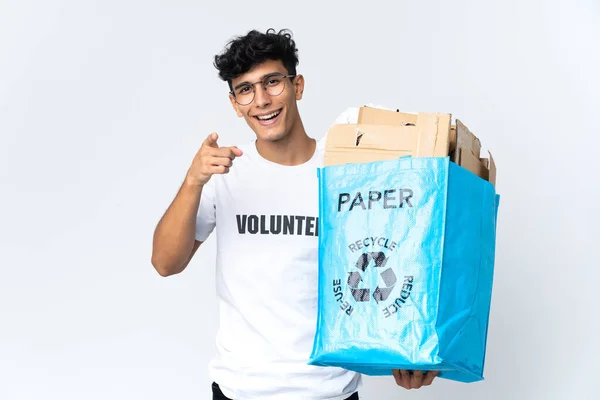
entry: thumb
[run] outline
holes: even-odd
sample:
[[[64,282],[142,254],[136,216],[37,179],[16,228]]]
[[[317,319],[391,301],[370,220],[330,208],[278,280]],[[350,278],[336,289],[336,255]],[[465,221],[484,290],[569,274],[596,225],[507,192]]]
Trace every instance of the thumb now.
[[[218,134],[214,132],[213,132],[205,139],[204,144],[210,147],[218,148],[217,139],[218,141]]]

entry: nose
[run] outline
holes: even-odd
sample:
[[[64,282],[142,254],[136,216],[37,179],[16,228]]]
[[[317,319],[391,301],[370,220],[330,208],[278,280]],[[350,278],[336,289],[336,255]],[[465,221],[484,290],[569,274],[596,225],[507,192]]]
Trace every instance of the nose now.
[[[256,106],[260,108],[263,108],[270,105],[271,103],[271,98],[262,86],[263,85],[256,85],[255,88],[255,96],[254,101]]]

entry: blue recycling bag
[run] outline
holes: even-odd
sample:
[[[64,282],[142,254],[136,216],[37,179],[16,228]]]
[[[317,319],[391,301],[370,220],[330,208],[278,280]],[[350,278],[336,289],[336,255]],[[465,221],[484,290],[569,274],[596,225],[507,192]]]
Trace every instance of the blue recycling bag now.
[[[392,375],[392,369],[440,370],[439,377],[464,382],[482,381],[493,280],[497,212],[500,198],[492,184],[450,161],[448,157],[407,157],[397,159],[366,163],[327,166],[318,170],[319,184],[319,292],[317,328],[309,364],[340,367],[369,375]]]

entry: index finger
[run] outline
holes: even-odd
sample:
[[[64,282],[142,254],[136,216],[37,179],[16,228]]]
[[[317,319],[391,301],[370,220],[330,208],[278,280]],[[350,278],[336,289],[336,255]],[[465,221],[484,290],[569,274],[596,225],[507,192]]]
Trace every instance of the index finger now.
[[[233,160],[234,159],[239,155],[235,153],[237,152],[235,147],[222,147],[217,149],[213,150],[212,155],[216,157],[225,157],[229,158]]]
[[[410,385],[409,381],[407,381],[403,375],[403,371],[398,369],[394,369],[393,368],[392,373],[397,385],[402,387],[405,389],[410,389]]]
[[[411,389],[411,375],[410,371],[403,369],[402,369],[398,372],[400,372],[401,382],[402,380],[402,384],[401,386],[407,389]]]

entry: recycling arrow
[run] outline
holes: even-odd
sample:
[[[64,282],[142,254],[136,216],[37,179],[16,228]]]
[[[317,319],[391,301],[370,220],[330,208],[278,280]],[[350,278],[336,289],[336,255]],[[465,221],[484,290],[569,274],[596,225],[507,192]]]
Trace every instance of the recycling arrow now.
[[[361,274],[358,272],[354,271],[349,273],[348,281],[348,285],[353,296],[356,301],[360,302],[369,301],[370,293],[370,289],[366,288],[358,288],[359,283],[363,281]]]
[[[377,287],[372,294],[376,302],[385,301],[390,295],[397,280],[396,276],[392,269],[389,268],[380,273],[380,275],[386,287]],[[357,271],[353,271],[349,273],[347,282],[353,297],[358,302],[365,302],[370,301],[370,288],[359,288],[359,284],[363,281],[361,273]],[[383,252],[367,252],[360,255],[355,265],[358,270],[365,272],[372,260],[375,268],[383,268],[387,262],[387,258]]]
[[[360,269],[364,272],[372,259],[374,262],[376,267],[382,267],[386,265],[387,259],[383,252],[367,252],[360,255],[356,263],[356,268]]]

